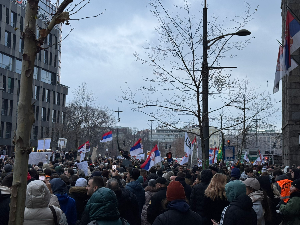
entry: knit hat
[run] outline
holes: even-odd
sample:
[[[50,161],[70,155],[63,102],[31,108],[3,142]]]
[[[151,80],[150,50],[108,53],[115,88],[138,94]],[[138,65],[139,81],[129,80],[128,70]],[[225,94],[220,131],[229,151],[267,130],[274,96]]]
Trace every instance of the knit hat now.
[[[8,164],[7,163],[4,167],[5,172],[11,172],[12,170],[12,165]]]
[[[300,190],[300,179],[297,179],[292,182],[292,186],[293,186]]]
[[[241,178],[240,177],[240,169],[235,167],[234,167],[231,172],[231,177],[233,177],[237,179]]]
[[[86,187],[87,185],[87,180],[84,178],[78,178],[75,184],[76,187]]]
[[[168,201],[170,202],[176,200],[185,200],[185,193],[184,189],[182,185],[179,181],[173,181],[168,185],[167,190],[166,196]]]
[[[244,181],[243,182],[244,184],[249,187],[253,188],[254,190],[258,190],[260,189],[260,185],[259,181],[255,178],[248,178]]]

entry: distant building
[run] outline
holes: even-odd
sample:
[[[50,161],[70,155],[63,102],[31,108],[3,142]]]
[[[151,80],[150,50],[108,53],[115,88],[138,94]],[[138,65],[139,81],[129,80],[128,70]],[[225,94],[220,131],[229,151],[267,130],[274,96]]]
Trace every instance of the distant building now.
[[[1,150],[5,150],[6,154],[11,154],[13,150],[14,146],[12,141],[17,127],[17,109],[20,90],[20,81],[22,66],[22,56],[24,48],[24,42],[21,35],[25,28],[25,7],[26,1],[1,0],[0,9],[0,87],[2,87],[2,91],[0,91],[0,96],[2,108],[0,118],[1,122],[0,143]],[[57,126],[63,123],[65,110],[66,95],[68,94],[68,87],[60,84],[61,26],[57,24],[45,41],[43,47],[46,48],[38,53],[35,61],[32,103],[35,117],[35,122],[33,125],[31,135],[31,145],[37,148],[37,140],[44,138],[53,138],[51,146],[55,149],[59,135]],[[39,28],[46,28],[46,22],[56,11],[56,7],[47,0],[39,0],[39,13],[37,21],[37,38],[39,34]]]

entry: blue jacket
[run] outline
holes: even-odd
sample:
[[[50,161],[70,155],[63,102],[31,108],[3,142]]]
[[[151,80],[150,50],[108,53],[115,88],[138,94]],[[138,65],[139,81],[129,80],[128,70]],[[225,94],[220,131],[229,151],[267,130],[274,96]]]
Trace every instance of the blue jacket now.
[[[142,186],[139,182],[138,180],[134,181],[133,181],[127,184],[125,187],[127,189],[136,195],[139,207],[139,213],[141,214],[143,206],[145,203],[145,192]]]

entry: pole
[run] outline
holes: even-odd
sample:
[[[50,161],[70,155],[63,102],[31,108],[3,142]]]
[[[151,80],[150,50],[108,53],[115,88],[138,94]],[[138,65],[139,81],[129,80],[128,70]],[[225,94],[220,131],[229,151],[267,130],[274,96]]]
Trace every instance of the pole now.
[[[207,43],[207,15],[206,0],[205,1],[205,2],[203,10],[203,52],[202,73],[202,106],[203,110],[202,117],[203,141],[202,157],[203,163],[203,167],[204,169],[208,168],[209,142],[209,128],[208,107],[208,83],[209,71],[207,59]]]

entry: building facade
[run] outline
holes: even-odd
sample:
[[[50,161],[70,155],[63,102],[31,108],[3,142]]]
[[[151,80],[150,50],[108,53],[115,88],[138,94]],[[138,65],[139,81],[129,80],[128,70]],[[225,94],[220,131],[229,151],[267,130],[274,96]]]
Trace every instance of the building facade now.
[[[25,28],[25,9],[26,1],[6,0],[1,0],[0,5],[0,88],[1,86],[0,96],[2,108],[0,118],[1,122],[0,143],[1,150],[5,150],[3,153],[11,155],[14,147],[13,143],[13,139],[17,126],[17,109],[20,90],[20,80],[22,68],[22,57],[24,46],[24,42],[21,35]],[[35,121],[32,128],[31,137],[31,143],[32,147],[37,147],[37,139],[52,138],[52,147],[57,146],[56,140],[59,136],[57,127],[63,123],[65,108],[66,96],[68,93],[68,87],[60,84],[60,63],[61,47],[60,43],[61,37],[61,26],[57,25],[48,36],[44,43],[43,48],[37,55],[35,62],[32,103],[33,110],[35,117]],[[51,4],[49,0],[40,0],[39,5],[39,12],[37,22],[37,38],[39,35],[39,29],[46,28],[46,24],[52,14],[56,11],[56,7]]]

